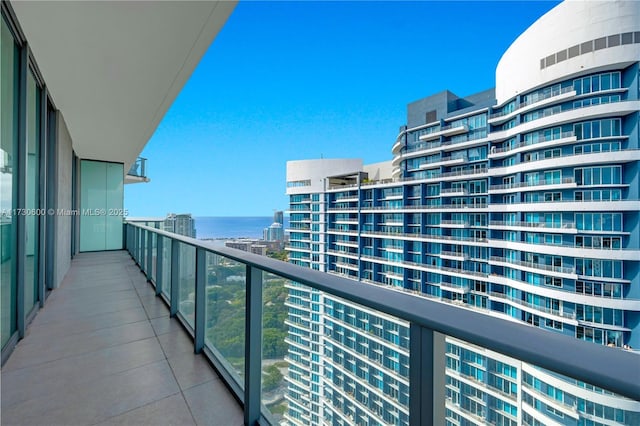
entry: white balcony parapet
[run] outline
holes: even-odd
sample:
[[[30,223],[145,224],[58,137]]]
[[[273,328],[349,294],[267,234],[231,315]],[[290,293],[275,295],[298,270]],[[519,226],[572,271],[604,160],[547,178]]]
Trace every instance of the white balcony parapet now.
[[[572,86],[568,86],[560,89],[551,91],[544,95],[539,96],[534,100],[519,103],[512,111],[494,113],[489,116],[489,123],[493,124],[496,123],[506,121],[518,114],[552,103],[570,98],[577,94]]]
[[[441,136],[450,136],[467,132],[469,130],[467,125],[459,125],[457,126],[447,125],[443,126],[437,131],[426,134],[419,137],[420,140],[429,140],[438,138]]]

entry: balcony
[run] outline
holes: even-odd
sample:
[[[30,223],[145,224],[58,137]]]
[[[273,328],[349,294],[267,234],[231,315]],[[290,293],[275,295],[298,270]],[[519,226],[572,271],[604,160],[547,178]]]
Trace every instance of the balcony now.
[[[488,156],[490,158],[496,158],[503,157],[524,151],[547,147],[548,146],[556,146],[573,143],[577,141],[574,131],[568,131],[556,134],[552,134],[548,136],[540,136],[536,139],[525,140],[509,146],[500,148],[493,146]],[[539,144],[543,144],[545,145],[533,146]]]
[[[355,281],[201,241],[137,224],[127,223],[125,244],[134,261],[125,252],[102,252],[77,255],[62,287],[53,293],[2,370],[2,404],[3,422],[15,424],[92,424],[102,422],[165,424],[276,424],[290,415],[285,411],[277,419],[266,404],[277,399],[285,404],[288,396],[264,389],[261,371],[267,361],[262,341],[262,317],[269,308],[262,296],[274,281],[296,282],[409,324],[409,352],[410,424],[442,424],[440,405],[445,401],[444,387],[433,383],[444,383],[445,336],[483,347],[634,399],[640,399],[640,372],[637,368],[637,354],[601,346],[514,322],[380,286],[367,286]],[[235,279],[226,281],[241,290],[243,305],[235,307],[244,325],[240,337],[243,351],[240,360],[231,356],[215,336],[222,326],[215,317],[228,304],[212,305],[211,292],[225,284],[216,280],[215,268],[233,268]],[[283,341],[304,350],[308,349],[289,336]],[[283,383],[300,384],[288,376]]]
[[[132,183],[149,182],[150,180],[147,176],[146,165],[147,159],[139,156],[131,166],[125,177],[125,183]]]
[[[440,137],[441,136],[451,136],[460,134],[468,131],[468,127],[462,124],[455,126],[449,125],[443,126],[437,131],[425,134],[419,137],[419,140],[423,141],[428,140],[432,140]]]
[[[194,354],[193,342],[178,320],[170,317],[170,312],[126,251],[78,254],[62,286],[49,297],[45,309],[40,312],[29,327],[27,335],[18,345],[2,369],[2,423],[19,425],[52,424],[93,424],[103,422],[114,424],[212,424],[241,425],[243,421],[242,409],[203,354]]]
[[[522,102],[513,109],[512,111],[495,113],[490,115],[489,120],[490,125],[504,122],[516,116],[517,115],[549,104],[558,102],[576,96],[576,92],[572,86],[568,87],[565,87],[561,89],[553,90],[530,101],[526,102]]]
[[[488,264],[496,264],[510,267],[511,265],[515,265],[534,270],[534,272],[540,271],[553,272],[569,279],[577,279],[577,275],[575,273],[575,268],[571,267],[567,267],[550,265],[533,262],[522,261],[498,256],[491,256]]]
[[[558,189],[575,188],[577,185],[573,177],[564,177],[555,179],[519,182],[515,182],[507,184],[493,185],[489,186],[489,193],[494,194],[514,192],[518,193],[528,191],[534,191],[542,189],[546,190],[553,189]]]

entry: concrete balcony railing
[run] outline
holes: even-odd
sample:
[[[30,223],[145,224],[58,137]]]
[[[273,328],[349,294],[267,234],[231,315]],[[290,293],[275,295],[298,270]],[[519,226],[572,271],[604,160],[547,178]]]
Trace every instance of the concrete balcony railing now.
[[[263,314],[270,306],[263,301],[263,289],[275,276],[296,285],[292,287],[285,285],[286,289],[306,292],[310,288],[359,306],[372,313],[379,312],[408,325],[409,347],[409,397],[408,409],[411,425],[444,424],[441,407],[445,400],[444,374],[445,336],[485,348],[567,377],[587,383],[635,400],[640,400],[640,373],[637,354],[582,341],[575,338],[450,305],[381,286],[365,286],[360,282],[260,256],[169,233],[145,226],[126,223],[126,248],[155,286],[157,295],[162,295],[170,306],[170,312],[192,331],[194,350],[206,355],[243,405],[245,424],[273,423],[272,415],[263,404],[274,396],[262,388]],[[241,363],[220,350],[218,341],[207,338],[211,325],[211,267],[233,267],[234,282],[242,288],[244,332],[241,337],[244,356]],[[284,341],[296,348],[307,349],[307,341],[290,334]],[[307,387],[309,383],[288,377],[284,380],[291,386]]]

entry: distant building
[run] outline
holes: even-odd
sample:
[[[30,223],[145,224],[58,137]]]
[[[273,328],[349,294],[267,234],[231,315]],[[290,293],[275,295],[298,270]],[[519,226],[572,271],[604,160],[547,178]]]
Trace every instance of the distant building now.
[[[250,248],[250,252],[256,254],[264,256],[268,255],[267,254],[267,246],[263,244],[252,244]]]
[[[236,249],[248,252],[250,252],[250,248],[254,241],[250,240],[229,240],[225,241],[225,243],[226,248],[227,247]]]
[[[284,212],[282,211],[275,211],[274,214],[274,223],[278,223],[281,225],[285,224],[284,223]]]
[[[225,246],[227,247],[236,249],[260,255],[266,256],[269,249],[274,250],[279,249],[279,244],[275,244],[271,242],[267,242],[256,239],[238,239],[234,240],[229,240],[225,241]]]
[[[279,243],[277,249],[282,249],[284,242],[285,238],[284,225],[284,216],[283,211],[275,211],[273,218],[274,222],[268,227],[263,229],[263,240],[267,242],[275,242]]]
[[[263,239],[266,241],[271,241],[284,242],[284,229],[282,223],[275,222],[268,227],[264,229],[263,234]]]
[[[195,221],[190,214],[181,214],[169,213],[164,221],[164,230],[170,232],[189,237],[196,238]]]

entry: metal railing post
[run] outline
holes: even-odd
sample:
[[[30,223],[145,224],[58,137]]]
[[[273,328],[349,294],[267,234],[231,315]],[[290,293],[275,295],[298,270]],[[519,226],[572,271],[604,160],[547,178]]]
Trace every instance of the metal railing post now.
[[[156,296],[160,296],[162,292],[164,283],[163,282],[163,264],[164,252],[163,243],[165,237],[157,235],[156,240],[156,246],[157,250],[156,257],[156,272],[155,283],[156,281],[155,292]]]
[[[141,243],[140,262],[141,268],[143,272],[147,275],[147,271],[146,256],[145,257],[147,246],[147,241],[146,236],[148,232],[149,231],[143,230],[142,229],[140,241]]]
[[[258,424],[260,418],[261,396],[261,371],[262,349],[262,278],[263,270],[247,265],[246,270],[246,311],[245,334],[245,383],[244,406],[244,425],[254,425]]]
[[[410,329],[410,368],[409,373],[410,377],[409,388],[410,398],[409,402],[410,426],[415,426],[431,424],[435,425],[444,424],[445,414],[445,366],[444,362],[445,350],[444,335],[411,322]]]
[[[139,243],[140,245],[139,236],[141,231],[140,228],[135,228],[134,235],[133,234],[135,250],[134,251],[134,258],[136,263],[139,267],[139,249],[140,251]]]
[[[196,248],[195,269],[196,274],[195,285],[195,308],[194,331],[194,353],[200,353],[204,347],[205,335],[205,329],[206,325],[205,320],[207,272],[207,253],[205,249],[201,248]]]
[[[180,246],[178,242],[174,240],[171,245],[171,287],[170,310],[170,316],[173,317],[177,314],[179,305],[179,285],[180,275],[179,266],[180,254],[179,252]]]
[[[129,245],[128,249],[131,256],[134,257],[134,248],[135,246],[134,241],[135,229],[132,225],[128,224],[126,226],[126,230],[128,237],[129,241]]]
[[[153,270],[152,266],[153,252],[153,231],[147,231],[146,245],[147,249],[146,263],[146,273],[148,281],[152,281],[152,274]]]
[[[136,227],[134,236],[135,242],[135,249],[134,258],[138,266],[141,267],[139,260],[140,242],[140,234],[142,230],[141,229]]]

